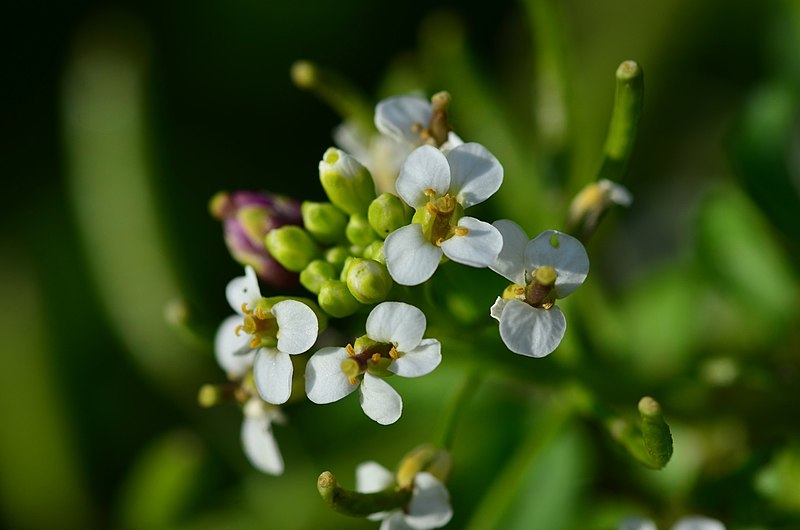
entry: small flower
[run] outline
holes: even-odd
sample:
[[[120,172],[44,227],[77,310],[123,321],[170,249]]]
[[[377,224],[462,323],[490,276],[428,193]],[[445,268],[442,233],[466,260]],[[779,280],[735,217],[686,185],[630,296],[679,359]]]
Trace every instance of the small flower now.
[[[274,475],[281,475],[284,470],[284,462],[278,446],[272,432],[272,423],[285,424],[285,418],[278,408],[267,404],[257,397],[252,397],[245,404],[243,409],[244,419],[241,430],[241,435],[244,452],[254,467],[266,473]]]
[[[446,92],[439,92],[432,97],[430,102],[419,96],[395,96],[383,100],[376,106],[374,122],[377,128],[381,133],[395,140],[412,148],[424,145],[430,145],[440,148],[445,151],[463,143],[459,137],[452,132],[447,120],[447,112],[451,99],[450,95]]]
[[[709,518],[701,516],[688,516],[679,520],[672,526],[671,530],[725,530],[725,526],[719,521]],[[637,517],[631,517],[624,520],[620,525],[618,530],[658,530],[654,522],[648,519]]]
[[[290,396],[293,368],[290,356],[307,351],[316,341],[318,330],[318,320],[312,309],[297,300],[286,299],[273,303],[262,297],[254,270],[248,266],[245,270],[245,276],[233,279],[226,288],[226,294],[229,304],[238,314],[227,318],[218,329],[215,341],[215,352],[218,362],[232,378],[241,377],[252,365],[257,389],[262,398],[269,403],[278,404],[286,402]]]
[[[422,311],[411,305],[399,302],[385,302],[376,306],[369,315],[366,322],[366,335],[355,341],[355,346],[322,348],[311,357],[306,368],[306,393],[311,401],[318,404],[325,404],[337,401],[359,388],[361,406],[367,416],[382,425],[394,423],[402,414],[402,398],[383,378],[392,374],[404,377],[416,377],[428,374],[438,366],[441,360],[441,345],[437,339],[422,339],[426,326],[426,320]]]
[[[503,180],[503,168],[494,156],[481,144],[467,142],[444,154],[432,146],[422,146],[409,155],[397,180],[397,190],[402,199],[417,210],[411,223],[392,232],[386,239],[384,249],[388,270],[395,281],[403,285],[416,285],[430,279],[444,255],[456,262],[475,267],[486,267],[494,263],[503,245],[502,236],[495,227],[472,217],[463,216],[464,209],[484,201],[498,190]]]
[[[241,264],[253,266],[261,280],[277,287],[286,287],[296,283],[297,277],[275,261],[265,247],[264,238],[271,230],[286,225],[301,225],[300,203],[291,199],[267,193],[244,191],[238,191],[232,193],[220,192],[212,198],[210,206],[212,215],[223,223],[225,242],[233,258]]]
[[[389,136],[378,134],[365,134],[354,122],[344,122],[334,130],[333,137],[334,141],[339,148],[351,154],[369,170],[373,177],[379,193],[387,192],[395,194],[395,181],[404,160],[413,148],[404,142],[399,142]]]
[[[623,186],[606,179],[602,179],[585,186],[574,198],[571,203],[567,223],[573,233],[578,233],[587,238],[595,229],[602,215],[615,205],[628,207],[632,204],[633,198],[631,193]]]
[[[419,472],[414,477],[412,493],[410,501],[404,508],[373,514],[367,518],[376,521],[382,521],[380,530],[425,530],[439,528],[447,524],[452,517],[452,510],[448,491],[444,484],[431,474],[427,472]],[[392,473],[381,465],[371,461],[360,464],[356,471],[356,490],[362,493],[374,493],[384,490],[393,486],[395,481]]]
[[[562,312],[555,304],[556,300],[568,296],[583,283],[589,271],[589,260],[583,245],[575,238],[553,230],[545,231],[530,242],[522,227],[508,220],[500,220],[493,224],[503,235],[503,248],[491,269],[513,282],[491,308],[491,316],[500,321],[500,334],[503,341],[510,350],[518,354],[535,357],[544,357],[553,351],[559,344],[565,333],[566,321]]]

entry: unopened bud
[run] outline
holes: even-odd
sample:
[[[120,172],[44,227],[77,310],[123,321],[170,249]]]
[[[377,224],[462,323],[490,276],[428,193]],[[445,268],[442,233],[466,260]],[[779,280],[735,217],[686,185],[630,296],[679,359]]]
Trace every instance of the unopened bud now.
[[[340,273],[348,257],[350,257],[351,253],[349,248],[342,246],[337,246],[326,250],[324,256],[326,261],[332,265]]]
[[[218,386],[209,384],[205,384],[198,390],[198,404],[204,408],[210,408],[220,403],[223,399],[223,390]]]
[[[300,227],[294,226],[287,226],[271,231],[266,238],[266,246],[271,255],[286,269],[295,272],[300,272],[315,258],[319,255],[319,249],[308,233]]]
[[[337,280],[327,280],[321,287],[318,297],[319,306],[327,313],[332,316],[338,318],[342,318],[353,314],[361,305],[350,292],[347,286],[344,282]]]
[[[335,267],[326,261],[317,259],[311,262],[300,274],[300,283],[309,291],[315,294],[319,294],[322,284],[328,280],[335,279],[337,275]]]
[[[403,204],[399,197],[389,193],[383,193],[371,202],[368,211],[368,220],[370,225],[379,236],[384,239],[395,230],[408,224],[408,218]]]
[[[375,184],[369,171],[352,156],[336,148],[329,148],[324,154],[319,166],[320,178],[323,187],[330,201],[341,209],[350,214],[366,214],[370,203],[375,197]]]
[[[303,224],[306,230],[319,242],[325,244],[333,244],[343,240],[345,235],[345,229],[348,220],[346,214],[331,203],[317,203],[305,201],[302,205],[302,212]]]
[[[363,248],[379,238],[378,237],[368,221],[367,216],[362,214],[355,214],[351,216],[346,228],[346,234],[347,238],[352,244]]]
[[[385,265],[369,259],[355,258],[348,268],[346,280],[347,286],[353,296],[360,302],[364,304],[376,304],[386,299],[393,285],[392,280]]]
[[[442,482],[446,482],[452,470],[452,466],[453,462],[452,457],[448,451],[437,447],[431,444],[424,444],[417,447],[404,456],[399,465],[396,477],[399,486],[406,488],[413,486],[414,477],[420,472],[424,471],[430,473]]]
[[[385,265],[386,261],[384,250],[384,245],[383,241],[375,241],[363,249],[363,258],[370,259],[376,261]]]
[[[663,468],[669,461],[673,452],[673,442],[670,428],[663,418],[660,405],[654,398],[645,396],[639,402],[638,407],[640,415],[642,435],[645,447],[653,467],[657,469]]]

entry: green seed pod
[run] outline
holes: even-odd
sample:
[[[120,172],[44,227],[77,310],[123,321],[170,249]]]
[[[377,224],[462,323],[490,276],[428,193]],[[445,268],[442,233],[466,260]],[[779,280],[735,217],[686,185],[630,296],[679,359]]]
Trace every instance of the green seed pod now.
[[[368,211],[368,220],[370,225],[379,236],[384,240],[391,232],[409,223],[403,203],[398,197],[389,193],[383,193],[370,204]]]
[[[344,282],[337,280],[327,280],[321,287],[318,297],[318,301],[321,308],[330,315],[337,318],[342,318],[353,314],[361,305],[350,292],[347,286]]]
[[[301,209],[304,227],[318,242],[325,244],[333,244],[343,240],[345,235],[345,228],[347,224],[347,215],[331,203],[316,203],[307,201],[302,204]]]
[[[364,304],[375,304],[386,299],[392,287],[393,283],[386,266],[373,260],[367,259],[355,258],[347,269],[346,283],[352,295],[360,302]]]
[[[265,239],[267,249],[275,260],[279,262],[284,268],[293,272],[300,272],[314,259],[319,256],[319,249],[317,245],[308,233],[298,226],[285,226],[269,232]]]
[[[327,195],[332,203],[349,214],[366,214],[370,203],[376,197],[374,181],[369,171],[353,157],[341,150],[334,148],[329,148],[324,154],[319,166],[320,180]]]
[[[317,259],[311,262],[300,274],[300,282],[306,289],[315,294],[319,294],[321,288],[323,283],[328,280],[335,279],[337,274],[335,267],[326,261]]]
[[[384,246],[383,241],[375,241],[366,247],[363,252],[363,258],[370,259],[376,261],[385,265],[386,261],[384,250]]]
[[[378,239],[378,237],[370,225],[366,215],[360,214],[353,214],[350,218],[345,231],[348,240],[354,245],[364,247]]]

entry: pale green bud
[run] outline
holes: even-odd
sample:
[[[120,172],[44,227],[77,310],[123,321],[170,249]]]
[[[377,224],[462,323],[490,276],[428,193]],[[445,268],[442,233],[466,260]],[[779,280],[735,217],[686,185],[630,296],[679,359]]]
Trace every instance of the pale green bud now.
[[[348,240],[354,245],[363,247],[378,239],[378,237],[370,225],[366,216],[362,214],[355,214],[351,216],[346,228],[346,235]]]
[[[351,266],[356,258],[351,255],[346,258],[344,263],[340,272],[339,278],[342,282],[346,282],[350,266]]]
[[[335,267],[326,261],[317,259],[311,262],[300,274],[300,282],[306,289],[315,294],[319,294],[322,285],[326,280],[336,279],[336,271]]]
[[[273,257],[286,269],[293,272],[300,272],[314,259],[319,256],[319,248],[308,233],[298,226],[285,226],[269,232],[265,239],[267,249]]]
[[[383,241],[375,241],[363,249],[363,258],[370,259],[376,261],[385,265],[386,261],[384,250],[384,245]]]
[[[342,246],[337,246],[326,250],[324,256],[326,261],[334,266],[337,271],[341,271],[348,257],[352,256],[349,248]]]
[[[336,318],[342,318],[353,314],[361,305],[350,292],[347,286],[344,282],[337,280],[327,280],[321,287],[318,297],[318,301],[321,308],[327,313]]]
[[[368,211],[368,220],[370,225],[379,236],[384,239],[392,232],[397,229],[408,224],[408,217],[403,204],[399,197],[389,193],[383,193],[370,204]]]
[[[360,302],[364,304],[375,304],[386,299],[392,287],[393,283],[386,266],[373,260],[367,259],[355,258],[347,269],[346,283],[352,295]]]
[[[345,213],[331,203],[316,203],[307,201],[302,204],[301,209],[304,227],[318,242],[325,244],[332,244],[343,240],[348,219]]]
[[[369,171],[353,157],[343,151],[332,147],[325,152],[319,166],[320,179],[323,187],[331,202],[341,209],[350,214],[366,214],[370,203],[376,197],[374,181]]]

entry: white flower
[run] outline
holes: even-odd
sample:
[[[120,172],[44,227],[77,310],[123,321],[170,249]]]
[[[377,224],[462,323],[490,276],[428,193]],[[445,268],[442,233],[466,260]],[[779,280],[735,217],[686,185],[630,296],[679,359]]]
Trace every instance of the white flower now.
[[[428,374],[438,366],[441,360],[441,345],[437,339],[422,339],[426,326],[426,320],[422,311],[415,307],[401,302],[385,302],[376,306],[369,315],[366,322],[366,335],[355,341],[355,346],[322,348],[311,357],[306,368],[306,393],[311,401],[318,404],[333,403],[360,388],[360,405],[367,416],[382,425],[394,423],[402,414],[402,400],[399,394],[383,379],[382,375],[390,375],[387,371],[403,377],[416,377]]]
[[[588,274],[589,260],[583,245],[575,238],[553,230],[545,231],[530,242],[522,227],[508,220],[500,220],[493,224],[502,233],[503,247],[491,269],[508,279],[515,285],[507,289],[503,297],[498,297],[491,309],[491,316],[500,321],[500,334],[503,341],[510,350],[519,354],[535,357],[545,357],[558,346],[565,333],[566,321],[562,311],[555,305],[555,300],[566,297],[581,285]]]
[[[394,231],[386,238],[384,248],[387,268],[395,281],[403,285],[417,285],[431,278],[444,254],[454,261],[475,267],[488,267],[494,262],[503,245],[502,236],[492,225],[471,217],[463,216],[463,210],[486,200],[498,190],[503,180],[503,168],[494,156],[481,144],[467,142],[444,154],[433,146],[422,146],[411,153],[406,160],[396,183],[398,193],[403,200],[417,210],[411,224]]]
[[[267,404],[257,397],[253,397],[248,400],[243,409],[244,419],[241,430],[241,435],[244,452],[254,467],[268,474],[279,475],[284,472],[284,462],[272,432],[272,423],[284,424],[285,419],[278,408]]]
[[[435,117],[446,121],[446,108],[449,103],[449,96],[444,96],[440,93],[433,97],[435,102],[441,101],[434,113],[434,105],[423,97],[411,95],[390,97],[379,102],[376,107],[374,121],[378,130],[396,141],[412,148],[424,145],[434,145],[446,151],[463,143],[459,137],[451,131],[447,130],[446,123],[442,123],[443,129],[438,129],[434,123]],[[438,97],[446,97],[446,101],[436,99]]]
[[[395,182],[403,162],[413,148],[404,142],[399,142],[388,136],[377,134],[368,135],[362,132],[357,125],[345,121],[334,130],[333,137],[338,147],[352,155],[369,170],[375,181],[378,193],[390,192],[396,195]]]
[[[452,517],[452,510],[448,491],[444,484],[431,474],[426,472],[420,472],[415,475],[412,495],[408,505],[401,509],[378,513],[369,516],[369,520],[382,520],[380,530],[425,530],[439,528],[447,524]],[[363,493],[373,493],[381,491],[393,486],[394,482],[394,477],[391,472],[375,462],[366,462],[357,466],[356,475],[356,490]]]
[[[716,520],[701,516],[688,516],[679,520],[673,525],[671,530],[725,530],[725,526],[720,522]],[[624,520],[617,529],[620,530],[657,530],[655,523],[648,519],[637,517],[632,517]]]
[[[289,299],[270,304],[261,295],[254,270],[249,265],[245,270],[245,276],[236,278],[227,284],[226,293],[229,304],[239,314],[227,318],[218,329],[215,341],[215,352],[218,362],[232,378],[240,378],[252,365],[257,389],[262,398],[269,403],[278,404],[286,402],[290,396],[293,368],[290,356],[307,351],[316,341],[318,330],[318,322],[313,310],[301,302]]]

